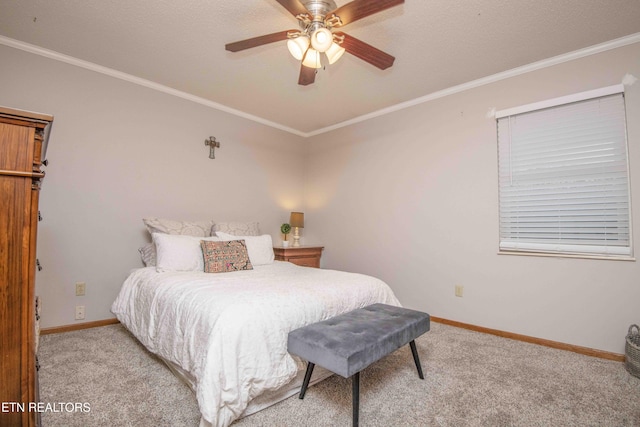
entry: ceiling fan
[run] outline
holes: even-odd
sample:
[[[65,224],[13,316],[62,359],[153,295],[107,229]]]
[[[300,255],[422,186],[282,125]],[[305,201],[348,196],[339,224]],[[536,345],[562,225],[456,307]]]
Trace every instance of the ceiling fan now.
[[[298,20],[301,30],[288,30],[252,38],[232,43],[226,44],[225,49],[232,52],[236,52],[274,42],[288,40],[287,44],[290,52],[295,58],[301,61],[301,67],[298,84],[307,85],[314,83],[316,70],[322,67],[322,52],[330,64],[334,63],[342,56],[345,51],[383,70],[392,66],[395,58],[380,50],[343,32],[333,30],[353,22],[397,5],[404,3],[404,0],[354,0],[338,8],[333,0],[276,0]]]

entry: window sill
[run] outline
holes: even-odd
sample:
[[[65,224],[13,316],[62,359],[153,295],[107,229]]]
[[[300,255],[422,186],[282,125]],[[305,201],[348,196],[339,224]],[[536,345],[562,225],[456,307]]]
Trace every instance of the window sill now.
[[[501,250],[496,254],[501,255],[531,256],[541,257],[564,258],[589,259],[599,260],[622,261],[636,261],[635,257],[631,256],[607,256],[599,255],[577,254],[549,253],[551,252],[510,251]]]

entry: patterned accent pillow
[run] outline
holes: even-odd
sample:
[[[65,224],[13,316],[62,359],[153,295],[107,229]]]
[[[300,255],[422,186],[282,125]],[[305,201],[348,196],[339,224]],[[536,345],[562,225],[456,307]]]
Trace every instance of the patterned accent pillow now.
[[[245,242],[244,240],[222,241],[206,241],[202,240],[201,244],[204,260],[204,273],[217,273],[244,270],[252,270],[253,268],[249,258]]]
[[[152,217],[148,218],[144,218],[143,221],[149,233],[160,233],[176,235],[187,235],[199,237],[207,237],[212,235],[211,233],[214,222],[213,220],[192,222],[184,221],[180,221]]]
[[[260,236],[259,222],[226,222],[224,223],[215,223],[212,229],[212,235],[218,232],[222,232],[233,235],[238,236]]]
[[[156,266],[156,258],[157,256],[156,251],[156,247],[154,243],[149,243],[137,249],[141,256],[143,262],[146,267]]]

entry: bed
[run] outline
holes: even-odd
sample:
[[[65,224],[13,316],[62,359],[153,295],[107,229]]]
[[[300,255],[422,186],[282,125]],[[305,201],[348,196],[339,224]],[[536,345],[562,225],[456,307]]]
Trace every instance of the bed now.
[[[284,261],[274,261],[270,236],[233,236],[218,232],[218,236],[185,238],[180,239],[153,234],[153,242],[158,248],[156,265],[132,270],[112,306],[112,311],[120,321],[147,349],[161,358],[193,388],[202,415],[201,426],[227,426],[235,420],[292,395],[299,390],[304,363],[287,352],[287,335],[291,330],[375,303],[400,305],[392,290],[381,280],[366,275],[298,266]],[[216,242],[224,238],[226,242],[245,242],[252,268],[218,273],[207,273],[207,250],[204,256],[205,267],[201,269],[196,255],[203,259],[204,241]],[[163,240],[181,240],[182,246],[172,252],[174,266],[167,269],[168,254],[161,250]],[[175,256],[189,260],[196,265],[187,270],[175,270]],[[317,378],[327,377],[330,373],[324,371]]]

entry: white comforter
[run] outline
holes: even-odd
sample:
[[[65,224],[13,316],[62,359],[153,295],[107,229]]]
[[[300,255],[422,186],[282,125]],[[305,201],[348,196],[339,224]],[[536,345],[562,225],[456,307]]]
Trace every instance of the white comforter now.
[[[290,330],[377,302],[400,305],[390,288],[381,280],[365,275],[297,266],[290,263],[277,261],[270,265],[256,266],[254,270],[215,274],[198,272],[180,273],[157,273],[154,267],[135,269],[126,280],[112,307],[112,312],[150,351],[180,366],[196,378],[196,395],[203,418],[215,426],[226,426],[240,416],[251,400],[265,391],[279,388],[294,378],[299,367],[287,350],[287,335]]]

